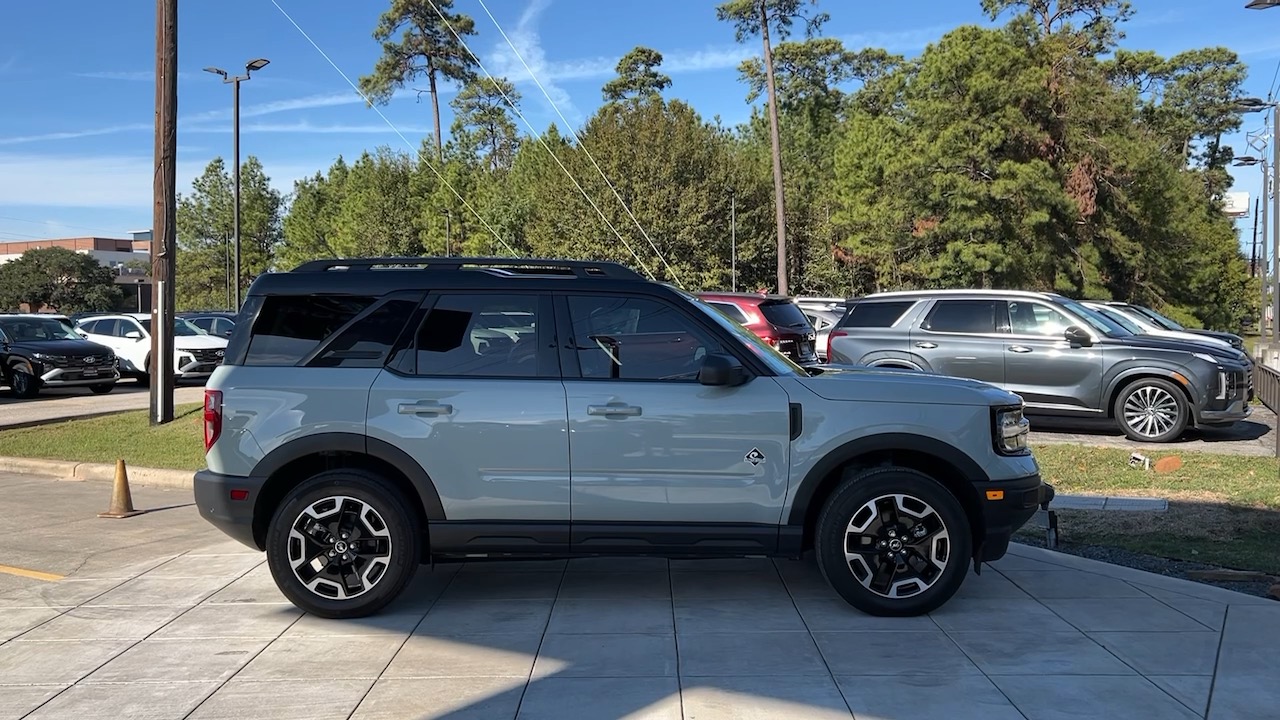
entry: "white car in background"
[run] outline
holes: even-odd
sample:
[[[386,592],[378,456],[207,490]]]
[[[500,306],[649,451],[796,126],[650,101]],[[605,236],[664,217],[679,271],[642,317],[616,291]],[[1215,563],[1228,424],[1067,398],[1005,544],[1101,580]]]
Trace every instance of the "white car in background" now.
[[[78,324],[78,331],[87,339],[113,349],[118,357],[121,374],[148,380],[150,371],[151,331],[151,317],[145,313],[125,313],[84,317]],[[176,318],[174,325],[174,375],[176,379],[200,379],[209,377],[225,357],[227,339],[209,334],[184,319]]]
[[[1081,304],[1100,313],[1117,324],[1134,333],[1204,344],[1218,345],[1229,348],[1233,346],[1228,342],[1211,336],[1193,333],[1168,330],[1159,327],[1139,313],[1135,312],[1123,307],[1092,301],[1085,301]]]

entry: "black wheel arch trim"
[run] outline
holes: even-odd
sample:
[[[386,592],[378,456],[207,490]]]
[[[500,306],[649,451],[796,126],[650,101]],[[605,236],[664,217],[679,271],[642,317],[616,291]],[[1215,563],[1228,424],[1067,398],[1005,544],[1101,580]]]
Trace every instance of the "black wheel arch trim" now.
[[[786,525],[804,525],[808,508],[824,478],[859,456],[884,451],[903,451],[924,453],[934,456],[958,469],[966,480],[973,482],[988,482],[990,478],[980,465],[967,454],[949,443],[926,436],[909,433],[884,433],[851,440],[828,453],[809,471],[798,487],[786,521]]]
[[[408,454],[391,444],[379,439],[351,433],[322,433],[301,437],[290,441],[272,450],[257,463],[251,475],[265,480],[290,463],[303,457],[338,452],[345,452],[369,456],[389,464],[406,477],[418,492],[427,522],[446,520],[441,500],[433,482],[425,470]]]

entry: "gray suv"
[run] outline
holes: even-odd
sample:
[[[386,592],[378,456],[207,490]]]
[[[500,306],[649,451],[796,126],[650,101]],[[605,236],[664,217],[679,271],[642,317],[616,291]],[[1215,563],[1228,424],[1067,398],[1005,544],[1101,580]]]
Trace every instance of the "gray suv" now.
[[[317,616],[354,617],[376,612],[403,590],[420,563],[482,558],[641,555],[666,557],[799,556],[811,549],[833,590],[858,609],[878,615],[915,615],[936,609],[957,591],[970,566],[1002,557],[1012,534],[1054,497],[1026,444],[1028,428],[1017,396],[977,381],[870,369],[801,368],[750,331],[688,293],[647,280],[621,265],[589,262],[440,258],[314,261],[289,272],[262,275],[251,286],[223,362],[207,383],[203,420],[207,466],[194,477],[194,496],[202,516],[232,537],[265,553],[273,577],[289,600]]]
[[[1167,443],[1179,437],[1188,426],[1226,425],[1248,417],[1251,382],[1248,359],[1235,349],[1134,334],[1097,312],[1059,294],[994,290],[884,292],[859,299],[831,335],[829,350],[831,363],[921,371],[982,380],[1017,394],[1025,401],[1027,413],[1087,418],[1113,418],[1131,440]]]

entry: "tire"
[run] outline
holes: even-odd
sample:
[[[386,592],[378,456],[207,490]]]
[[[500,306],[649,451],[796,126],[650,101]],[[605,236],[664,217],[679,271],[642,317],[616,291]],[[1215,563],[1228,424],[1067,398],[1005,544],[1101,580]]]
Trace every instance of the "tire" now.
[[[872,616],[914,616],[931,612],[946,603],[962,585],[972,556],[971,524],[960,502],[949,490],[925,474],[906,468],[891,466],[849,471],[827,500],[819,516],[815,532],[815,549],[819,568],[829,584],[850,605]],[[918,526],[926,533],[916,544],[902,542],[903,536],[912,537]],[[860,553],[845,553],[850,541],[867,549]],[[864,530],[860,534],[852,528],[855,522]],[[896,551],[898,558],[909,562],[891,562]],[[921,550],[928,551],[931,562]]]
[[[1179,437],[1188,425],[1190,414],[1189,402],[1180,388],[1168,381],[1156,378],[1143,378],[1125,387],[1116,398],[1112,412],[1121,429],[1129,439],[1140,442],[1161,443],[1171,442]]]
[[[404,497],[392,484],[374,473],[352,469],[340,469],[317,474],[290,491],[275,510],[266,536],[266,553],[269,568],[280,590],[293,604],[311,614],[326,618],[358,618],[376,613],[402,593],[418,567],[421,549],[419,523]],[[342,597],[352,587],[346,587],[329,560],[324,557],[329,552],[340,553],[334,558],[350,558],[341,568],[356,571],[357,588],[350,597]],[[373,536],[376,542],[371,550],[349,555],[344,542]],[[309,516],[325,535],[307,540],[293,528],[303,525]],[[361,520],[358,524],[350,515],[335,522],[327,522],[346,512],[343,508],[358,509]],[[308,557],[327,563],[317,574],[309,570]],[[341,538],[338,523],[354,537]]]
[[[27,368],[19,364],[11,367],[9,384],[11,393],[15,398],[24,399],[30,399],[36,397],[40,390],[40,380],[30,373]]]
[[[115,383],[110,383],[108,384],[102,384],[90,386],[91,392],[98,395],[104,395],[112,392],[115,386]]]

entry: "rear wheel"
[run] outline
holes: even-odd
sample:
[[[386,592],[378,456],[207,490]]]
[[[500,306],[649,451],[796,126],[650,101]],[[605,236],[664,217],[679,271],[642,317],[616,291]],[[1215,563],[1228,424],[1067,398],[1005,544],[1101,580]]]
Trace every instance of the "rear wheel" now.
[[[12,395],[17,398],[24,399],[32,398],[38,395],[40,388],[40,380],[32,374],[27,366],[19,364],[12,367],[10,371],[10,387]]]
[[[911,616],[927,613],[946,603],[963,583],[972,546],[970,526],[962,505],[951,492],[930,477],[909,468],[881,467],[848,473],[826,503],[818,519],[815,538],[817,560],[824,577],[848,603],[868,614],[883,616]]]
[[[274,513],[266,538],[267,563],[280,590],[298,607],[317,616],[329,618],[356,618],[376,613],[401,593],[419,565],[420,537],[417,516],[407,510],[409,502],[388,481],[375,474],[350,468],[319,473],[289,492]]]
[[[1171,382],[1156,378],[1143,378],[1124,388],[1115,401],[1114,414],[1121,428],[1129,439],[1141,442],[1163,443],[1172,441],[1180,436],[1188,424],[1190,412],[1186,397],[1180,389]]]

